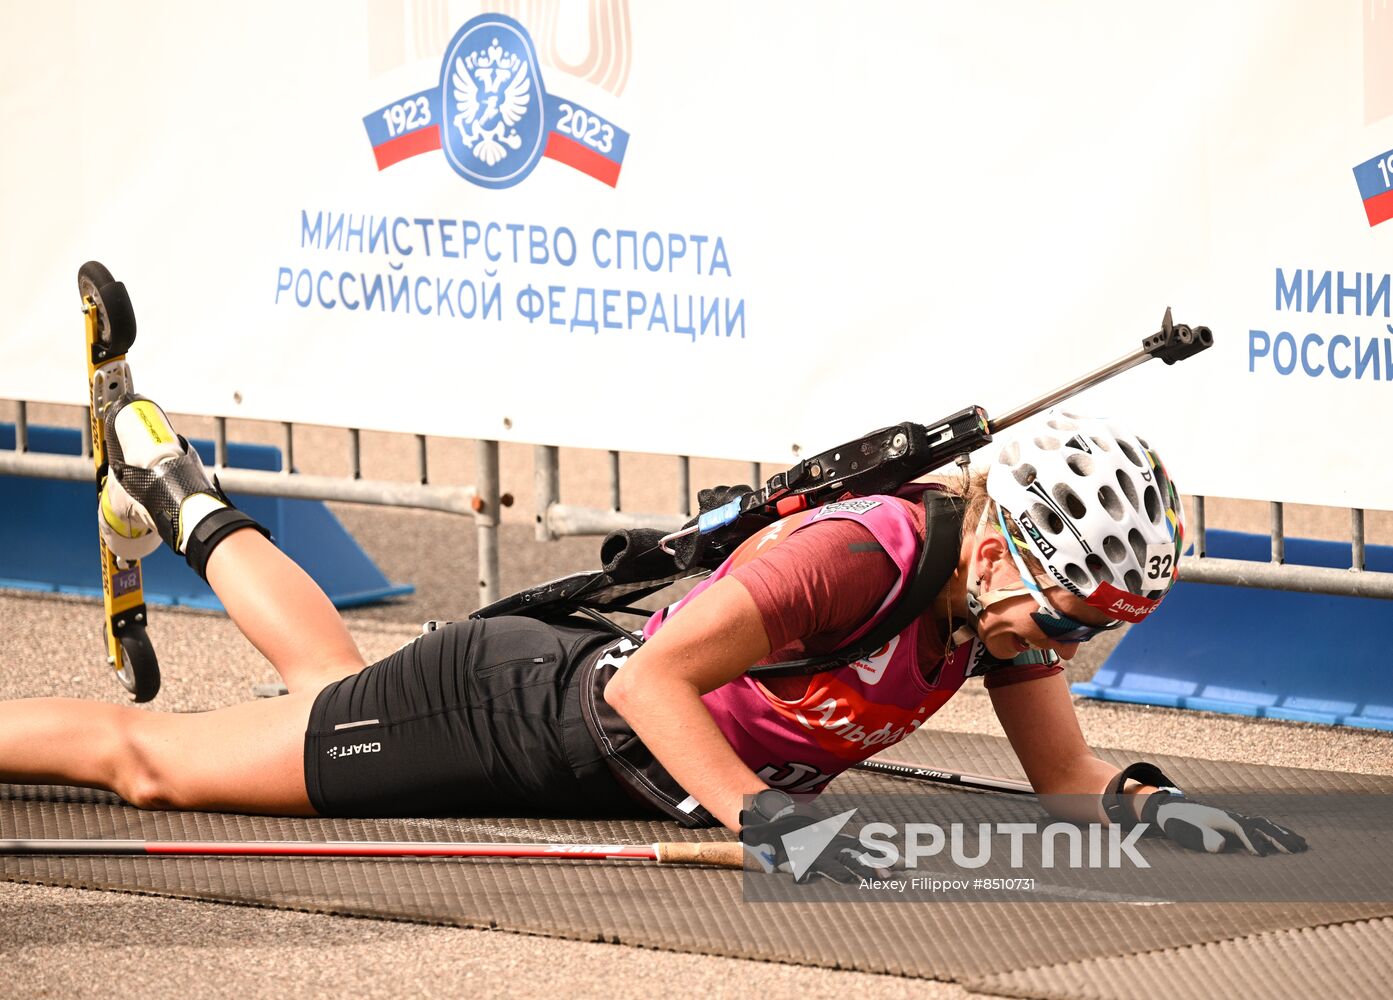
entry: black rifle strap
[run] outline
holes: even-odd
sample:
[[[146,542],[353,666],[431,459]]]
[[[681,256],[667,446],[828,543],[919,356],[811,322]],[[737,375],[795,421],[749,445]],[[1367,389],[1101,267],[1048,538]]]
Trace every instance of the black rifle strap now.
[[[926,537],[913,576],[899,600],[877,624],[852,645],[821,656],[783,663],[761,665],[750,668],[747,673],[758,678],[811,675],[850,664],[873,654],[927,610],[958,568],[964,506],[961,497],[927,489],[922,499],[926,523]]]
[[[926,527],[925,541],[909,582],[893,607],[873,628],[852,645],[814,658],[752,667],[746,672],[756,677],[807,676],[846,665],[871,656],[925,612],[953,574],[958,566],[964,502],[957,496],[930,489],[922,497]],[[518,593],[471,614],[470,618],[522,615],[548,621],[561,621],[576,614],[583,614],[611,633],[643,643],[642,632],[630,632],[603,617],[607,614],[622,613],[645,615],[652,613],[629,604],[692,574],[679,574],[658,580],[617,584],[604,571],[576,574]]]

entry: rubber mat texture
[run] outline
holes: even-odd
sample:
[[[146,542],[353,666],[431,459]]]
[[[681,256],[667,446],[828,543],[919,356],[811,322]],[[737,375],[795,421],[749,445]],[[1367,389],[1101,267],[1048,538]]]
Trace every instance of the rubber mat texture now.
[[[1270,932],[1238,939],[1010,972],[980,979],[974,984],[978,989],[1003,996],[1076,1000],[1148,1000],[1162,994],[1170,1000],[1211,1000],[1215,997],[1317,997],[1335,995],[1347,998],[1386,998],[1393,975],[1393,920],[1383,919]]]
[[[0,876],[12,881],[129,891],[284,908],[498,929],[675,950],[955,981],[982,991],[1024,996],[1123,996],[1130,963],[1151,952],[1185,957],[1164,969],[1170,995],[1217,995],[1229,991],[1203,987],[1215,961],[1245,975],[1246,993],[1295,996],[1280,964],[1265,960],[1267,950],[1224,946],[1237,939],[1393,916],[1393,903],[1192,903],[1144,906],[1115,903],[744,903],[741,875],[730,871],[597,861],[398,860],[154,857],[9,857],[0,858]],[[0,786],[0,837],[295,840],[470,840],[635,843],[682,839],[728,839],[726,831],[683,831],[668,823],[642,820],[457,819],[445,820],[302,820],[218,814],[141,812],[105,793],[71,788]],[[1280,790],[1393,792],[1393,779],[1157,756],[1157,763],[1194,792]],[[888,756],[945,769],[1019,776],[1009,745],[997,737],[927,732],[901,744]],[[853,794],[904,791],[901,780],[853,772],[838,780],[833,790]],[[927,795],[972,794],[920,785]],[[1098,752],[1121,765],[1136,754]]]

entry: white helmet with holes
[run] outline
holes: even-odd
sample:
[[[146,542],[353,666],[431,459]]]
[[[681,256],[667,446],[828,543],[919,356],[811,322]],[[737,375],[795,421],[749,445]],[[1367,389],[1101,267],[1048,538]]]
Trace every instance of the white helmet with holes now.
[[[1157,454],[1141,439],[1107,420],[1053,411],[1013,433],[990,467],[987,483],[988,496],[1016,523],[1030,552],[1041,562],[1052,579],[1040,583],[1063,587],[1116,620],[1141,621],[1156,608],[1176,579],[1183,535],[1183,510],[1179,496]]]

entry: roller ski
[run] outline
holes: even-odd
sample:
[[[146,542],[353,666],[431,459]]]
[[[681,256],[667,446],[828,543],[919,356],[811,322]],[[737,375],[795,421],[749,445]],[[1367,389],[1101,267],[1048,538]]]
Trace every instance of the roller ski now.
[[[126,354],[136,339],[136,322],[124,283],[116,282],[103,265],[89,261],[79,269],[78,282],[85,322],[92,450],[99,501],[99,532],[104,610],[104,639],[108,661],[121,683],[137,703],[153,700],[161,684],[157,658],[147,633],[147,617],[140,560],[158,545],[149,545],[146,531],[140,525],[123,526],[115,515],[108,516],[106,489],[109,471],[105,425],[106,414],[115,400],[133,390]],[[109,537],[122,554],[113,551]]]
[[[270,534],[246,514],[236,509],[205,469],[196,451],[175,431],[163,410],[154,401],[135,395],[126,353],[135,339],[135,319],[123,284],[114,282],[104,267],[91,261],[80,269],[79,279],[87,325],[93,452],[99,492],[98,524],[102,554],[108,661],[136,702],[153,700],[161,685],[158,662],[146,631],[147,619],[140,562],[164,543],[180,555],[205,580],[207,559],[216,544],[232,532],[248,526]]]

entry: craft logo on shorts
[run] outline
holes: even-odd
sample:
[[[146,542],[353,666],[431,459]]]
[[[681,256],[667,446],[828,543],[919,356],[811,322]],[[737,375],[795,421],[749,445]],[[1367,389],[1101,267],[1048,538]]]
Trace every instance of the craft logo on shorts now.
[[[486,188],[508,188],[526,179],[544,157],[558,161],[614,187],[617,183],[630,136],[607,118],[571,100],[546,92],[536,48],[526,29],[517,21],[502,14],[484,14],[465,22],[445,49],[438,85],[403,98],[367,115],[363,119],[379,170],[419,154],[440,150],[453,170],[468,181]]]

